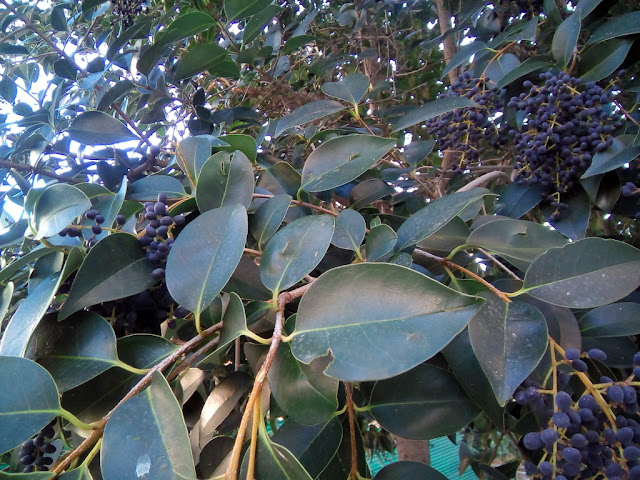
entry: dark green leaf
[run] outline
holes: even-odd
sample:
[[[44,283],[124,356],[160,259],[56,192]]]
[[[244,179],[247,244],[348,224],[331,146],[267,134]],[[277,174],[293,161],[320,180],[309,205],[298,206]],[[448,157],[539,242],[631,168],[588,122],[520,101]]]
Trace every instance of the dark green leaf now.
[[[556,209],[548,204],[542,206],[541,210],[552,226],[563,235],[573,240],[584,238],[589,222],[591,211],[591,205],[590,200],[586,192],[582,188],[578,192],[566,198],[565,203],[569,206],[561,214],[559,219],[550,219]]]
[[[263,172],[258,181],[257,186],[266,190],[274,194],[288,194],[292,196],[296,195],[300,187],[300,174],[288,163],[281,161],[272,166]]]
[[[371,178],[354,186],[349,195],[350,208],[355,209],[360,209],[379,199],[393,195],[395,192],[394,188],[386,182],[378,178]]]
[[[238,150],[248,157],[247,158],[253,162],[256,160],[258,147],[254,138],[248,135],[242,134],[229,134],[220,136],[218,139],[229,146],[221,145],[214,146],[214,150],[223,151],[232,153]]]
[[[247,23],[244,29],[242,40],[244,45],[247,45],[261,34],[270,21],[274,17],[284,9],[277,5],[268,5],[268,6],[255,14],[252,17]]]
[[[299,363],[292,354],[289,344],[281,343],[276,354],[273,364],[268,377],[272,393],[277,403],[296,423],[304,425],[314,425],[326,421],[334,414],[338,407],[337,393],[338,387],[338,381],[325,375],[324,370],[330,361],[329,357],[317,358],[308,365]]]
[[[485,75],[491,80],[487,84],[492,87],[504,78],[508,74],[520,66],[521,62],[515,55],[508,53],[501,55],[496,59],[490,62],[485,71]]]
[[[640,33],[640,11],[632,11],[615,17],[596,28],[587,42],[589,44],[593,44],[616,37]]]
[[[4,74],[0,80],[0,97],[1,97],[10,104],[12,104],[15,102],[17,95],[17,87],[14,81]]]
[[[52,248],[40,247],[33,250],[19,259],[14,261],[1,270],[0,271],[0,283],[3,283],[10,279],[14,273],[23,268],[30,263],[35,261],[39,258],[56,250]]]
[[[170,176],[157,174],[158,175],[150,175],[131,183],[126,197],[128,200],[149,201],[155,201],[159,193],[165,193],[170,198],[179,198],[185,196],[185,191],[183,185],[175,178]]]
[[[489,190],[482,188],[474,188],[468,191],[451,194],[433,201],[410,217],[402,224],[398,230],[398,239],[396,250],[400,250],[419,242],[438,230],[454,218],[469,205],[490,194]]]
[[[114,233],[101,240],[90,251],[76,275],[75,279],[68,296],[60,311],[59,316],[61,320],[81,309],[88,306],[133,295],[147,289],[157,282],[151,277],[152,264],[147,260],[145,254],[136,237],[125,233]]]
[[[272,442],[267,433],[264,423],[260,422],[258,426],[258,440],[256,452],[255,467],[255,478],[267,480],[313,480],[300,463],[292,453],[284,447]],[[247,474],[247,467],[250,453],[246,452],[240,473],[240,478],[245,478]]]
[[[247,209],[251,203],[254,186],[253,168],[248,158],[240,150],[234,153],[218,152],[209,158],[200,171],[196,192],[196,198],[198,209],[202,212],[216,208],[241,204]]]
[[[410,479],[431,480],[448,480],[445,476],[437,470],[432,467],[425,464],[413,461],[398,461],[385,466],[374,478],[374,480],[406,480]]]
[[[369,408],[371,412],[380,425],[392,433],[404,438],[415,440],[427,440],[451,434],[467,425],[479,412],[452,375],[446,371],[432,365],[422,364],[403,374],[376,383],[372,391]]]
[[[372,228],[366,238],[366,258],[368,262],[384,261],[390,257],[397,242],[397,234],[392,228],[385,224],[381,224]]]
[[[537,223],[520,220],[502,219],[483,224],[472,232],[465,243],[469,245],[485,248],[502,256],[508,260],[518,268],[525,271],[530,263],[537,257],[551,248],[563,246],[568,243],[567,239],[556,231]]]
[[[61,273],[56,273],[41,281],[39,285],[31,292],[20,305],[12,317],[3,333],[0,343],[0,355],[24,356],[28,346],[30,338],[44,315],[48,309],[53,299],[60,282]]]
[[[118,53],[122,47],[124,47],[132,38],[139,38],[142,36],[146,37],[151,27],[151,19],[148,17],[141,20],[139,16],[134,25],[133,25],[125,30],[116,38],[110,44],[106,54],[107,59],[113,61],[117,59]],[[124,80],[117,83],[128,82],[128,80]]]
[[[126,94],[130,91],[135,88],[135,84],[129,80],[121,80],[115,84],[105,92],[100,101],[97,107],[97,110],[104,111],[110,108],[111,104],[117,101],[121,97]]]
[[[242,298],[254,300],[266,300],[271,299],[271,292],[261,283],[259,272],[259,268],[249,255],[243,255],[231,278],[222,290],[226,292],[235,292]]]
[[[441,99],[435,100],[420,107],[416,107],[405,114],[393,125],[393,133],[405,129],[418,123],[422,123],[429,119],[459,108],[467,107],[477,105],[466,97],[447,97]]]
[[[363,174],[394,147],[396,140],[366,135],[346,135],[329,140],[322,144],[309,155],[302,170],[302,182],[301,189],[310,192],[326,191],[345,184]]]
[[[92,312],[83,312],[59,324],[59,340],[48,349],[45,355],[37,359],[40,364],[46,368],[55,380],[60,392],[65,392],[93,378],[110,368],[120,364],[117,354],[116,345],[116,338],[112,326],[101,316]]]
[[[303,46],[308,45],[316,41],[318,39],[312,35],[298,35],[300,36],[291,37],[286,41],[281,53],[287,55],[292,53],[298,49]]]
[[[261,257],[260,272],[260,277],[264,285],[272,291],[275,295],[297,283],[314,269],[323,258],[329,246],[333,234],[334,226],[333,216],[325,215],[309,215],[294,221],[276,233],[268,242]]]
[[[273,197],[265,202],[257,209],[252,217],[251,224],[251,231],[258,244],[261,249],[265,246],[268,241],[277,231],[280,227],[288,211],[292,198],[289,194],[281,194]]]
[[[228,56],[228,52],[223,48],[216,44],[199,44],[188,50],[186,54],[182,56],[176,65],[174,76],[176,80],[181,80],[192,76],[214,67],[226,57]]]
[[[0,384],[6,386],[0,390],[0,447],[2,453],[15,447],[35,434],[60,413],[59,395],[54,381],[45,369],[31,360],[12,356],[0,356]]]
[[[143,376],[121,369],[110,369],[91,380],[65,393],[63,397],[63,407],[72,412],[82,420],[86,422],[92,422],[103,418]],[[118,354],[121,361],[134,367],[144,369],[152,367],[172,352],[176,348],[171,342],[157,335],[136,334],[118,339],[117,344]]]
[[[84,112],[75,118],[68,129],[70,139],[85,145],[109,145],[122,142],[134,140],[139,140],[138,136],[133,133],[122,123],[109,115],[97,110]]]
[[[176,155],[176,160],[180,168],[195,185],[200,171],[205,162],[210,158],[212,146],[208,138],[196,136],[194,137],[188,137],[182,140],[178,144],[178,155]]]
[[[15,45],[7,43],[2,43],[4,44],[0,44],[0,55],[19,55],[21,56],[30,54],[30,51],[25,47],[21,45]]]
[[[182,306],[194,312],[198,319],[201,313],[215,298],[230,278],[242,256],[248,229],[248,222],[245,208],[241,204],[214,209],[203,213],[185,227],[177,238],[168,257],[166,268],[166,280],[168,289],[175,300]]]
[[[490,293],[480,294],[487,300],[469,323],[469,333],[474,352],[493,388],[497,400],[502,406],[509,400],[517,388],[539,363],[547,348],[548,337],[547,324],[544,317],[537,308],[526,303],[516,302],[507,303]]]
[[[304,124],[337,112],[342,110],[346,107],[337,101],[329,100],[320,100],[308,103],[299,107],[289,114],[284,116],[278,121],[275,132],[275,136],[277,137],[290,128]]]
[[[336,453],[342,440],[343,434],[342,424],[338,418],[334,417],[326,421],[312,426],[300,425],[289,419],[276,431],[272,438],[274,442],[286,448],[293,454],[312,477],[316,478],[329,463]]]
[[[224,9],[228,22],[232,22],[237,20],[241,20],[250,16],[257,14],[270,6],[271,0],[224,0]]]
[[[551,52],[556,61],[565,69],[570,62],[576,48],[581,26],[581,19],[579,13],[574,12],[559,25],[554,34],[552,43]]]
[[[425,239],[419,242],[418,246],[423,249],[433,251],[442,252],[447,254],[457,247],[461,245],[465,244],[470,232],[469,228],[465,222],[460,217],[456,217],[443,227]]]
[[[595,153],[590,166],[581,178],[586,178],[611,171],[635,159],[640,153],[640,146],[634,146],[634,139],[635,135],[631,134],[617,136],[613,140],[613,144],[603,151]]]
[[[349,250],[358,250],[364,238],[366,229],[366,223],[362,215],[356,211],[351,209],[345,209],[337,216],[335,223],[335,228],[331,243],[337,247]]]
[[[78,70],[74,64],[65,58],[62,58],[54,62],[53,67],[55,74],[60,77],[72,80],[75,80],[77,75]]]
[[[414,166],[426,158],[432,151],[436,143],[436,140],[429,140],[425,141],[412,141],[409,145],[405,146],[403,152],[405,159],[410,165]]]
[[[74,219],[82,214],[91,207],[91,203],[84,193],[78,189],[70,185],[59,183],[51,186],[45,189],[38,199],[34,211],[34,225],[37,232],[36,239],[52,236],[56,234],[69,225]]]
[[[187,38],[191,37],[208,29],[216,24],[215,20],[209,15],[200,11],[192,11],[180,16],[169,25],[162,33],[159,39],[156,41],[156,45],[166,45]]]
[[[520,185],[515,182],[509,184],[503,192],[495,205],[497,208],[495,214],[502,215],[514,218],[519,218],[531,209],[540,203],[542,198],[541,194],[542,188],[538,185],[526,186],[528,185]]]
[[[59,476],[59,480],[93,480],[93,477],[90,472],[88,465],[83,463],[78,467],[67,471],[63,473]]]
[[[442,351],[454,375],[467,394],[477,405],[481,407],[497,428],[504,429],[505,417],[505,409],[499,405],[490,382],[483,370],[472,347],[468,327],[461,332]]]
[[[363,74],[357,73],[351,73],[341,80],[337,82],[330,82],[324,83],[321,87],[322,91],[327,95],[336,98],[344,100],[356,106],[362,99],[369,89],[369,78]]]
[[[0,235],[0,248],[5,248],[9,246],[15,245],[20,242],[21,242],[24,237],[26,230],[28,226],[28,220],[24,219],[23,218],[9,227],[8,231]]]
[[[579,65],[579,74],[583,82],[599,81],[610,75],[617,70],[624,61],[633,43],[631,40],[615,38],[598,44],[586,51],[583,55]]]
[[[316,358],[332,353],[333,361],[326,370],[327,375],[346,381],[363,381],[387,378],[403,373],[436,354],[461,331],[483,302],[479,299],[461,294],[413,270],[395,265],[378,263],[361,263],[334,268],[321,275],[306,292],[300,303],[294,336],[291,345],[294,356],[304,363],[309,363]],[[403,351],[403,356],[390,356],[394,351]],[[326,315],[327,305],[331,305],[332,315]]]
[[[523,289],[526,293],[552,304],[572,308],[592,308],[611,303],[624,297],[640,286],[640,251],[632,246],[615,240],[598,238],[587,238],[568,244],[561,248],[554,248],[537,257],[526,272]]]
[[[196,477],[187,429],[184,422],[181,409],[167,382],[160,372],[154,372],[150,386],[141,393],[125,401],[110,417],[105,428],[100,458],[103,480],[121,480],[127,478],[142,478],[146,476],[158,480],[192,479]]]
[[[583,336],[596,337],[616,337],[640,334],[640,324],[637,319],[640,318],[640,303],[621,302],[596,308],[586,313],[580,320],[580,330]]]
[[[484,41],[477,40],[461,47],[460,48],[457,53],[451,58],[442,72],[440,79],[444,78],[450,71],[468,61],[470,57],[476,54],[481,50],[487,48],[487,45]]]

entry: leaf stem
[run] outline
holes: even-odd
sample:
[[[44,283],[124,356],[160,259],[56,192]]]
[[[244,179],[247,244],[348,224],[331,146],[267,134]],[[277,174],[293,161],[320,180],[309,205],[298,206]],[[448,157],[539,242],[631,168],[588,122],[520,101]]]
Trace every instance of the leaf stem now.
[[[150,369],[142,369],[134,367],[125,363],[121,361],[116,361],[115,366],[119,367],[129,372],[140,375],[144,375],[150,371]]]
[[[351,465],[348,479],[350,480],[354,479],[357,480],[358,476],[358,462],[356,444],[355,419],[354,410],[354,405],[350,383],[344,381],[344,385],[346,397],[346,406],[349,424],[350,440]]]
[[[89,423],[90,424],[83,422],[70,412],[62,408],[59,412],[59,416],[63,417],[75,426],[83,430],[92,430],[100,426],[100,421]]]

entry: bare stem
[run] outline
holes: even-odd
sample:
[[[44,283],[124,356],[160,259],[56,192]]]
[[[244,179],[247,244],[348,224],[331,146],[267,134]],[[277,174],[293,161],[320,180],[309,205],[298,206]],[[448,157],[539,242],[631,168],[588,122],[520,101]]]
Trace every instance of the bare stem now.
[[[346,408],[348,417],[350,437],[351,467],[350,466],[349,480],[357,480],[358,476],[358,464],[356,444],[355,419],[354,410],[354,404],[351,389],[351,385],[345,381],[344,385],[346,397]]]

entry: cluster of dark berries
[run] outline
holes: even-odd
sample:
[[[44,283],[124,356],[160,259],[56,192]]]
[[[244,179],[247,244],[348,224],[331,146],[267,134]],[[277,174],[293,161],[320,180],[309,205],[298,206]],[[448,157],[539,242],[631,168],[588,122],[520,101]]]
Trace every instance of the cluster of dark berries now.
[[[172,322],[177,318],[185,318],[190,312],[182,307],[177,306],[167,289],[166,285],[163,281],[160,285],[132,296],[107,302],[93,306],[91,310],[103,316],[109,320],[117,337],[135,333],[147,333],[159,335],[161,333],[160,324],[169,319],[170,323],[169,327],[173,328]]]
[[[96,236],[101,234],[103,231],[105,219],[100,213],[100,212],[94,209],[87,210],[84,215],[88,220],[92,220],[95,224],[91,226],[91,229],[93,236],[87,240],[88,247],[92,247],[97,241]],[[58,232],[60,236],[79,237],[82,235],[82,229],[78,226],[70,225],[72,226],[65,227],[62,231]],[[116,220],[117,225],[121,226],[126,222],[126,218],[122,215],[117,215]]]
[[[637,414],[638,410],[637,393],[632,376],[621,382],[617,382],[603,375],[597,384],[591,384],[576,401],[567,391],[558,391],[544,414],[544,426],[541,431],[528,433],[521,440],[531,459],[525,463],[526,472],[533,479],[551,479],[560,480],[593,478],[598,479],[619,480],[627,479],[640,480],[640,423]],[[596,348],[583,353],[576,349],[568,349],[560,366],[570,365],[574,371],[568,375],[587,372],[588,366],[585,360],[605,361],[607,354]],[[634,376],[640,375],[640,352],[634,356]],[[565,383],[558,376],[558,384]]]
[[[140,244],[147,249],[147,258],[152,263],[155,268],[152,273],[153,277],[158,280],[163,279],[165,271],[164,268],[167,257],[175,240],[169,235],[173,226],[182,226],[185,222],[185,218],[181,213],[173,217],[168,213],[167,206],[167,196],[161,192],[157,197],[157,202],[146,202],[144,205],[146,210],[145,215],[145,219],[149,221],[144,231],[144,235],[139,240]]]
[[[113,12],[116,18],[120,20],[125,28],[127,28],[133,25],[136,17],[142,13],[146,13],[147,8],[144,6],[145,0],[111,0]]]
[[[576,191],[580,178],[589,166],[594,154],[603,151],[613,143],[612,133],[623,125],[621,118],[611,113],[612,91],[619,88],[615,85],[607,91],[592,81],[583,85],[582,80],[563,72],[556,75],[549,72],[540,74],[541,85],[536,85],[527,79],[522,85],[530,90],[511,99],[507,106],[525,114],[523,131],[510,130],[515,140],[516,160],[515,181],[520,184],[541,185],[543,200],[555,209],[551,221],[560,219],[561,210],[566,209],[565,196]]]
[[[52,456],[46,456],[56,452],[56,447],[49,441],[55,437],[55,431],[54,427],[56,423],[56,419],[54,419],[39,432],[37,436],[25,442],[21,447],[19,453],[20,463],[24,465],[23,472],[27,473],[37,471],[47,471],[53,462]]]
[[[459,161],[451,168],[457,172],[462,172],[465,166],[471,162],[477,161],[488,146],[498,150],[502,142],[502,138],[490,117],[496,112],[496,103],[498,92],[497,87],[487,88],[488,78],[481,79],[475,78],[468,72],[464,72],[445,94],[440,95],[439,98],[450,97],[466,97],[477,103],[479,107],[469,107],[459,108],[426,121],[425,126],[429,134],[435,136],[438,149],[455,151],[459,153]]]

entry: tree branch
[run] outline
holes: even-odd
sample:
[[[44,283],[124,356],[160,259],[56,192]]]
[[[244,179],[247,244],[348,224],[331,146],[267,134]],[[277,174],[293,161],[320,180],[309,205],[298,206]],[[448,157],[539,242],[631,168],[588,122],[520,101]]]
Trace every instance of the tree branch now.
[[[440,31],[443,36],[452,29],[451,20],[451,14],[444,5],[444,0],[433,0],[436,6],[438,17],[438,22],[440,26]],[[456,54],[456,49],[455,40],[453,36],[450,35],[443,38],[444,54],[445,63],[446,61],[447,65]],[[448,72],[448,76],[451,84],[455,83],[456,81],[459,69],[457,67]]]
[[[26,171],[32,173],[34,173],[52,178],[69,183],[75,184],[82,183],[84,181],[77,179],[60,175],[54,173],[43,169],[39,167],[33,167],[29,165],[24,164],[20,164],[4,160],[0,160],[0,167],[11,168],[21,171]]]

